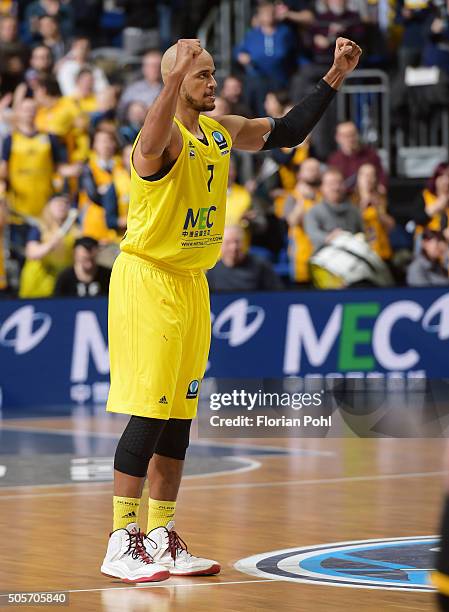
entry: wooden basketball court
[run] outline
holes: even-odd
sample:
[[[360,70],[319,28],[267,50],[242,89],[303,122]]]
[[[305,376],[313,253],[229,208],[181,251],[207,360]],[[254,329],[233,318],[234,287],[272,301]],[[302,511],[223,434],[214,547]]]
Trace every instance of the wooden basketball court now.
[[[136,612],[141,610],[209,612],[215,610],[243,612],[259,610],[326,611],[434,610],[432,592],[402,591],[389,588],[359,588],[287,581],[282,576],[262,577],[236,570],[233,564],[252,555],[339,542],[427,536],[436,534],[443,477],[443,440],[356,439],[232,440],[192,442],[178,505],[177,528],[193,553],[217,559],[223,564],[222,573],[217,577],[175,578],[145,586],[130,586],[101,575],[99,570],[111,525],[111,482],[100,479],[127,418],[81,411],[70,415],[3,420],[0,441],[2,472],[0,491],[1,593],[68,591],[72,610]],[[67,456],[71,455],[71,471],[64,482],[57,482]],[[427,573],[428,567],[412,570]],[[146,525],[146,516],[141,516],[141,525]]]

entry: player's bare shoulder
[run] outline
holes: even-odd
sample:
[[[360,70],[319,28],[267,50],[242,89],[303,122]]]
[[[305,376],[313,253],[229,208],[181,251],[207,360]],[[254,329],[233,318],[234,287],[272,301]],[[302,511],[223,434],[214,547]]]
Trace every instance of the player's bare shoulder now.
[[[233,141],[237,135],[242,126],[245,119],[244,117],[237,115],[222,115],[220,116],[214,117],[215,121],[224,127],[229,133]]]

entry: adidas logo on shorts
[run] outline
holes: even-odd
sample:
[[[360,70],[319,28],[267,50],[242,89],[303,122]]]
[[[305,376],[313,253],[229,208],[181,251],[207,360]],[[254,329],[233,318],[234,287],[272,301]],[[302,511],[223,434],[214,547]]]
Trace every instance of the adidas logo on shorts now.
[[[164,404],[168,404],[168,402],[166,397],[165,395],[160,398],[159,403]]]

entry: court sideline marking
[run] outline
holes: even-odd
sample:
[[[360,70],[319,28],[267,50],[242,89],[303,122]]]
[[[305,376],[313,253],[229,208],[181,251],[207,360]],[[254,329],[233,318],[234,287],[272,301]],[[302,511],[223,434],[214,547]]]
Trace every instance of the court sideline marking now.
[[[207,586],[236,585],[242,584],[267,583],[279,582],[282,579],[270,578],[265,579],[247,580],[207,583],[192,583],[188,584],[178,583],[165,584],[164,580],[161,584],[147,585],[143,586],[137,584],[132,586],[118,587],[95,588],[89,589],[73,589],[52,591],[50,590],[42,592],[49,593],[73,593],[94,592],[98,592],[114,590],[121,590],[157,588],[191,588]],[[0,594],[0,597],[7,597],[9,593]],[[15,591],[11,591],[12,594]]]
[[[360,482],[421,478],[442,476],[446,475],[446,471],[436,471],[434,472],[420,472],[357,476],[302,480],[280,481],[249,483],[238,483],[197,485],[181,487],[181,492],[188,491],[208,490],[269,488],[272,487],[298,485],[312,485]],[[8,490],[19,491],[24,489],[20,486],[0,488],[0,501],[13,499],[14,500],[38,497],[58,497],[78,495],[93,495],[91,490],[73,492],[73,491],[38,493],[28,493],[21,495],[1,495],[1,490]],[[110,494],[111,482],[106,483],[100,483],[108,486],[107,490],[95,492],[100,493]],[[36,485],[42,487],[47,487],[51,485]],[[59,487],[62,485],[53,485],[55,487]],[[91,483],[86,485],[90,487]]]
[[[272,445],[252,444],[248,442],[242,442],[237,444],[234,442],[219,442],[214,440],[204,439],[191,439],[190,444],[202,446],[227,447],[233,448],[236,447],[248,447],[252,449],[276,451],[281,451],[287,454],[294,454],[329,457],[333,457],[338,453],[335,451],[326,451],[313,449],[277,446]],[[0,430],[15,432],[38,433],[60,435],[72,435],[70,436],[82,435],[94,437],[114,439],[119,440],[122,434],[121,433],[94,431],[83,429],[62,429],[42,428],[38,426],[26,426],[9,425],[0,421]],[[250,441],[255,438],[249,438]],[[294,438],[299,440],[301,438]]]

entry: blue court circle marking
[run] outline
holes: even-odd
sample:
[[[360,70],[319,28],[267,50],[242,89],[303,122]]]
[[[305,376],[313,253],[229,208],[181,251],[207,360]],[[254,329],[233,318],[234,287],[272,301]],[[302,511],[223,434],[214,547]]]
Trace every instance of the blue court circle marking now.
[[[434,590],[429,581],[429,573],[432,567],[433,553],[438,546],[438,536],[418,536],[414,537],[391,538],[331,543],[317,546],[297,547],[258,554],[239,560],[234,566],[238,571],[254,576],[293,582],[345,587],[422,592],[429,592]]]

